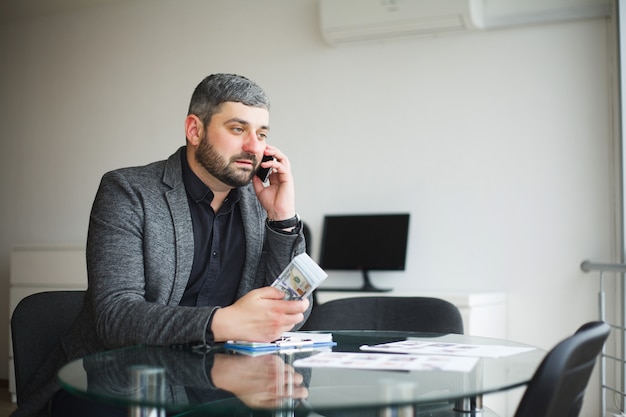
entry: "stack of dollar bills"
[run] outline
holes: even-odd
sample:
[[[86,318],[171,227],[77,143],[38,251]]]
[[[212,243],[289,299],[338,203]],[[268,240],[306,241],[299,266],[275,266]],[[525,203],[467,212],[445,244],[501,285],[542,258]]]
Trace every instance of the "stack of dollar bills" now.
[[[309,296],[312,292],[328,275],[313,259],[305,253],[295,257],[274,282],[272,286],[282,290],[285,294],[284,300],[298,300]]]

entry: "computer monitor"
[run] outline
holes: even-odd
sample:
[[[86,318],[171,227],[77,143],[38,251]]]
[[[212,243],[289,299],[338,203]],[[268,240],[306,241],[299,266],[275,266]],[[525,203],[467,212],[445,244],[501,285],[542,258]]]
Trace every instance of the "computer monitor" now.
[[[409,218],[408,212],[398,214],[369,214],[347,215],[326,215],[324,219],[321,245],[320,266],[324,269],[330,270],[351,271],[357,270],[362,272],[363,284],[360,288],[326,288],[330,291],[365,291],[370,292],[389,291],[389,289],[381,289],[372,285],[369,276],[369,271],[392,271],[405,269],[408,236]]]

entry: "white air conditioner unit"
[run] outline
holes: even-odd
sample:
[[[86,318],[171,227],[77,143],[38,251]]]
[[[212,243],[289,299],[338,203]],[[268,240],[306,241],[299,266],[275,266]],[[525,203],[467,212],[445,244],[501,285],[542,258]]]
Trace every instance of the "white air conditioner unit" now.
[[[433,35],[445,33],[466,31],[475,27],[470,17],[470,8],[468,0],[320,0],[320,24],[323,37],[329,44],[336,44],[394,37],[401,37],[425,35]]]
[[[492,29],[526,25],[530,25],[595,18],[602,18],[611,16],[613,9],[611,0],[489,0],[469,0],[472,20],[477,28],[484,29]]]
[[[322,35],[329,44],[337,44],[387,38],[466,32],[473,29],[490,29],[592,18],[603,18],[612,15],[612,0],[319,0],[320,12],[320,23]]]

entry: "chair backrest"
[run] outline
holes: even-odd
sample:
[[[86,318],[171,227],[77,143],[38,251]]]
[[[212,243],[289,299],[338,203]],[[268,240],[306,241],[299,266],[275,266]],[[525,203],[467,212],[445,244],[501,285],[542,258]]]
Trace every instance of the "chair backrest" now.
[[[312,245],[312,238],[310,229],[307,223],[303,222],[302,223],[302,230],[305,240],[305,252],[309,255],[311,255]]]
[[[408,297],[375,296],[371,297],[357,297],[337,299],[315,306],[301,330],[384,330],[413,331],[463,334],[463,321],[459,309],[451,303],[442,299],[427,297]]]
[[[610,326],[602,321],[588,323],[580,327],[575,334],[562,341],[548,352],[529,383],[516,411],[515,417],[575,417],[579,415],[582,406],[584,394],[597,358],[610,332]]]
[[[66,334],[83,305],[85,291],[49,291],[32,294],[26,297],[18,303],[12,314],[11,321],[11,330],[17,399],[20,404],[20,393],[25,385],[34,374],[47,356],[59,342],[62,336]]]

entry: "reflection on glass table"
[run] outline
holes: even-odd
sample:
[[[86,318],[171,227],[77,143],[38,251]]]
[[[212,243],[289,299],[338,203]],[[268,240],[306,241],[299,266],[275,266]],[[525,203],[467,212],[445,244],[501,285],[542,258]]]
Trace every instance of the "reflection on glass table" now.
[[[305,416],[311,411],[321,415],[332,415],[337,412],[381,411],[390,407],[449,408],[451,404],[460,411],[475,411],[482,407],[482,395],[510,389],[526,384],[545,355],[545,351],[521,344],[502,340],[451,334],[442,335],[404,332],[366,331],[333,331],[333,338],[337,345],[330,350],[292,351],[254,356],[231,352],[218,347],[205,352],[186,351],[160,347],[138,346],[98,353],[70,363],[60,370],[59,376],[62,386],[71,393],[112,404],[155,409],[158,415],[196,411],[216,413],[248,413],[252,410],[277,415],[292,415],[302,410]],[[409,367],[386,364],[393,361],[412,362]],[[447,366],[432,366],[443,356],[443,363],[455,364]],[[413,349],[417,356],[400,353],[404,349]],[[372,351],[363,350],[363,346],[373,346]],[[360,363],[370,355],[367,366]],[[372,365],[372,360],[378,360],[381,365]],[[346,355],[351,352],[358,353],[357,357]],[[399,342],[381,347],[376,345]]]

